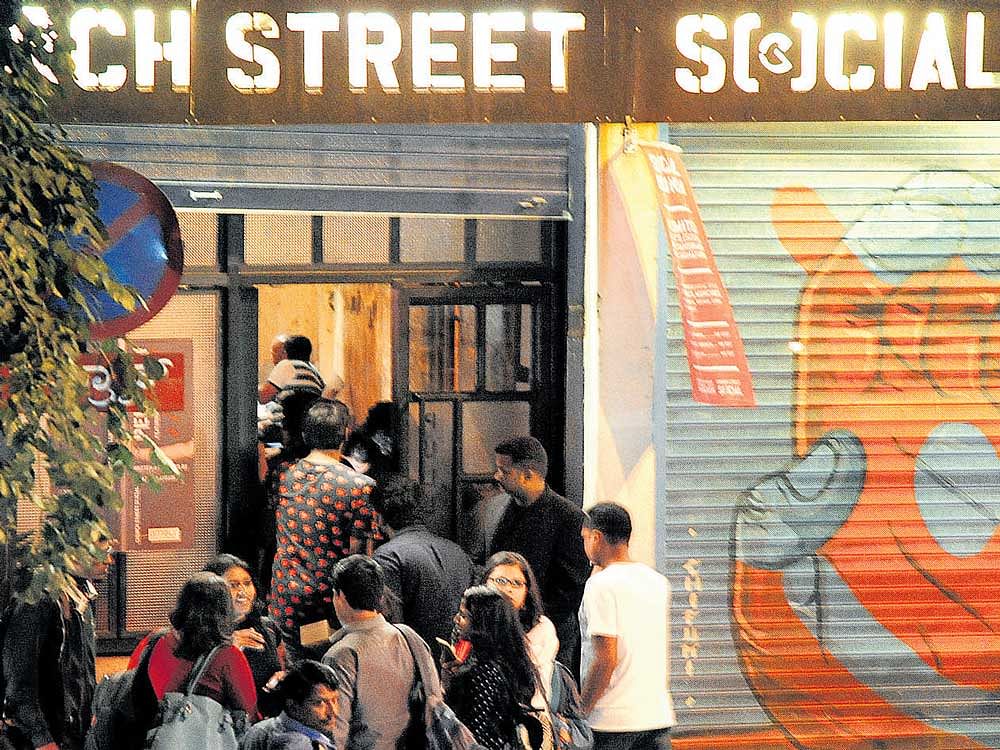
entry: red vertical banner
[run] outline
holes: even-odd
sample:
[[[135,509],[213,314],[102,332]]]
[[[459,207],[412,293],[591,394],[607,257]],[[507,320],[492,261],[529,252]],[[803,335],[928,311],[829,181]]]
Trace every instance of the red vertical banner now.
[[[156,478],[159,488],[125,478],[119,483],[123,504],[118,517],[107,519],[120,538],[121,550],[189,549],[193,546],[195,529],[193,375],[191,369],[193,348],[191,340],[177,339],[133,340],[131,344],[147,351],[149,356],[159,361],[165,374],[154,386],[155,410],[151,416],[135,410],[129,411],[130,428],[134,439],[134,466],[140,475]],[[91,378],[90,404],[97,410],[95,426],[101,412],[117,397],[111,373],[92,355],[84,356],[84,366]],[[152,459],[152,450],[142,436],[150,437],[179,469],[179,477],[161,470]],[[143,360],[137,359],[136,366],[141,368]]]
[[[666,143],[644,142],[639,146],[646,158],[655,180],[661,217],[671,259],[681,313],[693,398],[698,402],[724,406],[751,407],[756,405],[748,362],[726,289],[718,270],[692,190],[688,173],[681,159],[681,149]]]

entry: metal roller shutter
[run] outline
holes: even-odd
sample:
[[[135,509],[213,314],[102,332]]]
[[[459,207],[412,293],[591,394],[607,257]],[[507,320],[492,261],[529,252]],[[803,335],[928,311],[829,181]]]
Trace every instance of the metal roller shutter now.
[[[773,747],[755,737],[785,737],[801,748],[1000,748],[1000,396],[1000,125],[995,123],[671,124],[668,139],[683,148],[701,212],[749,357],[758,407],[726,410],[693,402],[675,289],[668,282],[666,341],[665,403],[655,428],[659,457],[657,503],[659,564],[675,582],[673,690],[686,747],[716,748],[728,734],[739,747]]]
[[[239,212],[255,210],[277,211],[448,214],[525,218],[569,218],[569,144],[580,126],[461,126],[241,127],[158,125],[66,125],[68,136],[87,158],[118,163],[148,177],[164,191],[174,207]]]

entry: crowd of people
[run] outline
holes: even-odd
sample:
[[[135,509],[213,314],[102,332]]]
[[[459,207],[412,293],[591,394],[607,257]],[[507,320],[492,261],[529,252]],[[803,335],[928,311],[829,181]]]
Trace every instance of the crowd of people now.
[[[420,674],[440,674],[440,682],[422,683],[426,699],[443,700],[486,750],[562,750],[561,737],[553,731],[551,697],[559,661],[580,683],[580,710],[593,731],[595,750],[666,750],[674,717],[669,690],[669,584],[664,576],[628,557],[631,520],[625,507],[603,502],[585,512],[547,486],[548,454],[537,438],[513,437],[495,447],[496,482],[511,498],[495,529],[484,566],[477,566],[459,545],[434,533],[424,523],[427,507],[419,485],[395,471],[392,426],[383,408],[348,455],[350,410],[330,392],[309,360],[308,338],[287,337],[274,348],[275,370],[261,389],[261,400],[282,405],[265,413],[262,441],[269,444],[273,425],[286,441],[269,455],[266,476],[273,495],[273,546],[253,565],[231,554],[220,554],[182,585],[166,629],[149,634],[132,652],[129,668],[145,667],[156,699],[184,688],[199,657],[212,654],[196,689],[252,724],[240,742],[248,750],[334,749],[341,750],[406,750],[413,722],[411,699]],[[74,750],[84,747],[93,690],[93,622],[86,601],[25,605],[8,624],[3,650],[5,740],[14,747]],[[288,390],[309,391],[306,401],[292,401]],[[259,597],[255,578],[263,572],[269,580]],[[288,437],[290,416],[297,436]]]

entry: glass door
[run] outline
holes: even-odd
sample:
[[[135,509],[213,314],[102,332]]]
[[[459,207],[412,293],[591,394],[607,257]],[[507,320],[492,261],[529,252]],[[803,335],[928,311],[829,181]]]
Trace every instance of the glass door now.
[[[509,436],[534,434],[545,444],[557,473],[562,464],[562,393],[554,388],[553,346],[555,335],[550,291],[546,284],[502,286],[475,285],[459,288],[412,288],[400,290],[400,318],[396,381],[397,398],[406,411],[403,465],[424,488],[430,526],[439,533],[459,541],[478,561],[482,559],[507,499],[493,483],[494,447]]]

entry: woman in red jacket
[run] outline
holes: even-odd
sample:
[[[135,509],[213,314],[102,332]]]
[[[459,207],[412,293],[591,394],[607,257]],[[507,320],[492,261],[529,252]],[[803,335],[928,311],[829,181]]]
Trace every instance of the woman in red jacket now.
[[[250,666],[240,649],[232,645],[231,638],[236,618],[228,585],[222,577],[210,572],[200,572],[193,575],[179,591],[176,605],[169,617],[172,628],[164,633],[154,633],[144,639],[130,656],[129,669],[138,666],[145,648],[153,638],[157,638],[149,662],[149,678],[156,696],[161,700],[166,693],[181,691],[196,660],[217,646],[222,645],[206,669],[195,692],[212,698],[231,711],[244,711],[252,721],[257,719],[256,690]]]

